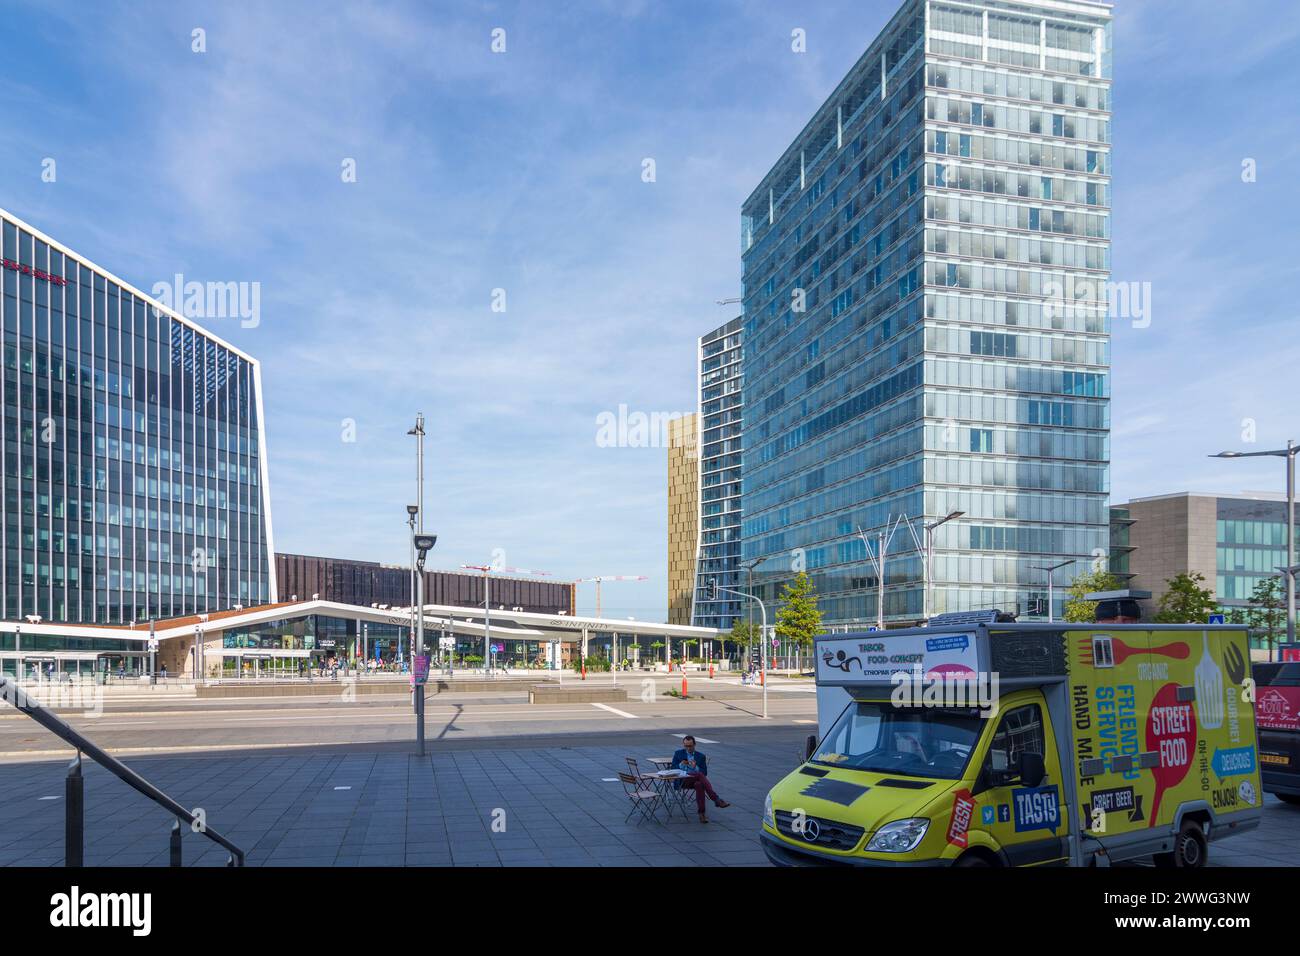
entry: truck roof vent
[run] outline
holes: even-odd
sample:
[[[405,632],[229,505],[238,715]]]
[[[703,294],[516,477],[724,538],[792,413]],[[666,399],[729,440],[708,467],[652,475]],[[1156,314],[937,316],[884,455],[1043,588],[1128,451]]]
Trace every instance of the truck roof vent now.
[[[1016,621],[1016,616],[996,609],[986,609],[947,613],[934,616],[928,620],[930,627],[954,625],[973,625],[1003,623],[1010,623]]]

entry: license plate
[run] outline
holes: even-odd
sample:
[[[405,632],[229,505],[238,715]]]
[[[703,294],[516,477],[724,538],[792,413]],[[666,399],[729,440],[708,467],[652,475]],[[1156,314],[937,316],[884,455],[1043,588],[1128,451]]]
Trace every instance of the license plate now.
[[[1261,763],[1280,765],[1284,766],[1289,765],[1290,759],[1288,755],[1280,754],[1261,753],[1259,756]]]

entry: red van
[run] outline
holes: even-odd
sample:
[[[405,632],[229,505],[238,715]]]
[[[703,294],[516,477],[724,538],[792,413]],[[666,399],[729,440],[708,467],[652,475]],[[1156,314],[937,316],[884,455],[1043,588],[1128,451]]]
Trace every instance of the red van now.
[[[1259,759],[1264,791],[1274,794],[1287,803],[1300,806],[1300,662],[1256,663],[1251,671],[1255,681],[1255,704]]]

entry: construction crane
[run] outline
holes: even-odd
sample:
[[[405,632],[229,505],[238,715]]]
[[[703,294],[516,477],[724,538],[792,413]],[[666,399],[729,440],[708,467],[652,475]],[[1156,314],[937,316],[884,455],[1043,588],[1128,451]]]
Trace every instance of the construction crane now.
[[[484,675],[486,679],[490,674],[491,648],[490,641],[490,595],[489,576],[492,571],[505,572],[538,576],[549,576],[549,572],[509,567],[489,565],[461,565],[462,569],[482,571],[484,581],[484,609],[485,613],[484,628]]]
[[[743,300],[737,297],[731,297],[718,300],[716,300],[716,304],[720,306],[739,303]]]
[[[596,617],[600,618],[602,613],[601,594],[601,586],[602,582],[611,581],[641,581],[648,580],[648,576],[597,576],[577,580],[575,584],[595,582],[596,586]]]

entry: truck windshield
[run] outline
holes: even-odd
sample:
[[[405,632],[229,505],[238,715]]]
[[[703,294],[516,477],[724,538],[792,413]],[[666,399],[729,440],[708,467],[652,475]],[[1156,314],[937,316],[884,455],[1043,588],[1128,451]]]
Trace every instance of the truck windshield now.
[[[811,762],[826,766],[938,779],[961,779],[984,723],[976,709],[900,708],[888,702],[854,701],[841,715],[811,758]]]

